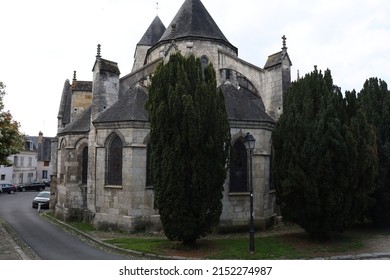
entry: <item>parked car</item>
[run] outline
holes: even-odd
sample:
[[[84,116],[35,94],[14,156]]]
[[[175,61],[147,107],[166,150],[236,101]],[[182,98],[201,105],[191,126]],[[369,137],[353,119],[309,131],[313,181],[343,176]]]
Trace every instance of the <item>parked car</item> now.
[[[42,182],[31,182],[31,183],[20,185],[18,186],[18,190],[23,192],[29,190],[41,191],[45,190],[46,184]]]
[[[17,189],[16,185],[8,183],[3,183],[5,184],[0,184],[0,192],[4,193],[8,193],[10,194],[15,193],[15,192]]]
[[[49,208],[50,198],[50,191],[42,191],[33,199],[32,206],[34,208],[38,208],[39,204],[41,204],[41,208]]]

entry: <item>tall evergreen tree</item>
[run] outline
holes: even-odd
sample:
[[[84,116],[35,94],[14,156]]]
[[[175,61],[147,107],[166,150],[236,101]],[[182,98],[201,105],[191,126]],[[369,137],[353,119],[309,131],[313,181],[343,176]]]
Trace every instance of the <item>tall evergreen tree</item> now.
[[[203,70],[199,59],[192,55],[186,58],[179,54],[173,54],[167,63],[159,65],[153,77],[149,92],[149,99],[146,105],[148,111],[151,128],[152,168],[155,202],[155,208],[159,210],[160,215],[165,234],[171,240],[179,240],[188,245],[194,245],[198,238],[207,234],[213,226],[217,224],[222,210],[222,194],[226,173],[226,166],[228,159],[230,143],[230,133],[223,93],[217,89],[215,71],[211,63]]]
[[[390,94],[386,82],[376,78],[369,78],[364,84],[363,88],[358,95],[359,100],[363,105],[367,116],[370,123],[374,125],[376,129],[378,162],[378,173],[375,180],[376,186],[374,194],[375,203],[372,209],[371,216],[374,223],[378,226],[390,227]]]
[[[373,189],[373,183],[369,181],[371,172],[375,172],[375,137],[372,129],[365,120],[364,111],[355,112],[354,106],[358,107],[356,100],[350,94],[348,103],[343,97],[339,89],[333,83],[330,71],[320,72],[316,70],[294,83],[284,96],[283,113],[273,133],[274,158],[273,163],[273,178],[283,216],[299,225],[312,235],[319,236],[325,236],[334,231],[342,231],[358,219],[369,199],[369,195]],[[364,149],[364,153],[358,154],[359,149]],[[365,163],[357,163],[360,159]]]

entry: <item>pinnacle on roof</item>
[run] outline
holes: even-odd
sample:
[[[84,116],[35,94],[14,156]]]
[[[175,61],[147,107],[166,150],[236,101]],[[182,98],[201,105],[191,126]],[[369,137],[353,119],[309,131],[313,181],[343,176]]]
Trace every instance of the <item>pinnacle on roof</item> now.
[[[169,26],[161,37],[160,42],[170,40],[191,37],[195,37],[220,41],[237,51],[237,50],[227,39],[217,25],[200,0],[186,0],[181,7]]]
[[[166,28],[158,16],[156,16],[151,24],[137,45],[152,46],[156,44],[159,40],[163,34],[165,32]]]

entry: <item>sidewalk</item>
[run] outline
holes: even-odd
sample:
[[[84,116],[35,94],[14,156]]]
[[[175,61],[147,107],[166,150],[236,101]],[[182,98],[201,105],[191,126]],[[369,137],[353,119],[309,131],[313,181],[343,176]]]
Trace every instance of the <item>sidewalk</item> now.
[[[40,258],[17,236],[17,234],[13,230],[4,220],[0,219],[0,260],[35,260]]]

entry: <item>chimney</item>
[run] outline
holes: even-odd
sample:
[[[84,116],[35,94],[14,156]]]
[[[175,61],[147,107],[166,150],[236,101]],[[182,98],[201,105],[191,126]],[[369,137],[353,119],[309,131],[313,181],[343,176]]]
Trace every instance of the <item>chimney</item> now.
[[[38,140],[38,144],[42,144],[43,142],[43,134],[40,130]]]

